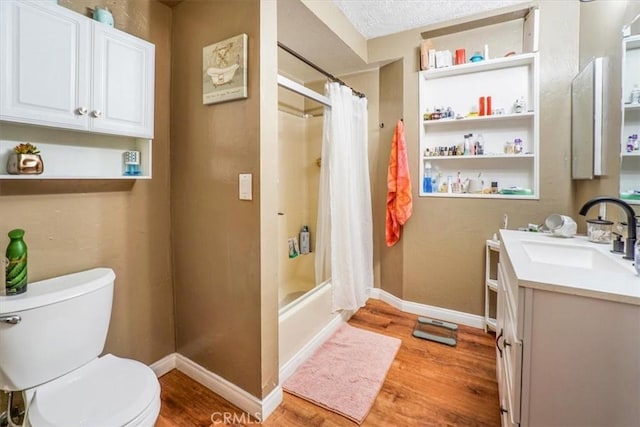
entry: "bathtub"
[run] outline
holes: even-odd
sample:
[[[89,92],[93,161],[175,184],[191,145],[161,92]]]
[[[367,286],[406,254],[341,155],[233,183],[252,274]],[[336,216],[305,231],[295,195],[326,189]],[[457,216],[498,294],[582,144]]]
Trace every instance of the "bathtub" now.
[[[310,291],[290,304],[279,310],[279,353],[280,383],[284,382],[307,358],[349,318],[352,313],[332,313],[332,290],[331,283],[327,282]]]

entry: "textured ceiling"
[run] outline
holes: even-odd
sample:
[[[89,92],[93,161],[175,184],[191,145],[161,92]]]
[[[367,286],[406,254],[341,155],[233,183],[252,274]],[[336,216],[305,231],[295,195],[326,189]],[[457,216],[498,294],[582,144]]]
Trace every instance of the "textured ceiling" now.
[[[332,0],[354,26],[366,39],[370,39],[443,22],[516,4],[525,2],[529,0]]]

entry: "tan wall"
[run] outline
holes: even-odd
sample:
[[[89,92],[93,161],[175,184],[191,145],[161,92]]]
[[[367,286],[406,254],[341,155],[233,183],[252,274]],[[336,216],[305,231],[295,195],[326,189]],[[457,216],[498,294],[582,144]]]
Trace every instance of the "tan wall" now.
[[[373,186],[372,196],[374,235],[374,272],[376,279],[376,286],[400,298],[403,298],[403,244],[396,244],[390,248],[386,247],[385,230],[388,162],[396,123],[399,118],[403,118],[403,60],[398,60],[380,68],[379,92],[380,90],[379,122],[385,126],[379,129],[380,137],[378,160],[377,165],[371,171]]]
[[[640,2],[631,0],[622,0],[614,2],[600,2],[580,3],[580,65],[581,69],[591,58],[603,56],[608,58],[608,64],[606,80],[608,84],[608,95],[605,101],[605,119],[603,120],[607,175],[593,180],[582,180],[576,182],[576,202],[575,209],[576,213],[584,203],[591,198],[601,195],[617,196],[619,192],[621,113],[620,102],[622,97],[621,90],[621,65],[622,37],[621,32],[623,25],[629,25],[634,17],[640,15]],[[612,207],[607,214],[611,219],[627,220],[622,211]],[[595,217],[598,210],[594,208],[587,217]],[[640,214],[640,207],[636,206],[636,211]],[[584,224],[584,217],[579,223]]]
[[[174,54],[172,86],[172,221],[174,237],[174,252],[177,348],[178,352],[254,395],[260,397],[277,383],[277,355],[271,350],[277,346],[277,289],[261,289],[261,274],[275,275],[271,272],[264,273],[261,269],[261,110],[260,1],[228,1],[215,2],[185,1],[173,9],[173,49]],[[219,104],[202,105],[202,47],[241,33],[248,33],[248,98]],[[240,173],[253,173],[253,201],[241,201],[238,197],[238,177]],[[269,327],[263,338],[261,324],[265,307],[261,298],[263,291],[268,293],[273,308],[267,319]],[[262,346],[267,346],[270,355],[263,369]]]
[[[540,148],[540,181],[541,199],[537,201],[419,198],[418,155],[418,136],[420,113],[418,109],[418,48],[420,40],[420,29],[405,32],[369,41],[369,61],[385,61],[401,58],[404,64],[403,91],[406,138],[413,185],[414,204],[412,217],[404,228],[401,243],[403,254],[403,299],[479,315],[483,312],[484,241],[500,228],[504,212],[508,214],[510,229],[532,223],[542,223],[547,215],[552,212],[573,213],[573,192],[570,175],[570,85],[578,65],[578,2],[561,1],[557,2],[540,2]],[[479,30],[468,32],[468,37],[501,37]],[[374,191],[387,193],[385,186],[380,181]],[[397,289],[397,284],[380,283],[383,288]],[[389,250],[383,247],[379,258],[385,260]]]
[[[9,241],[5,233],[19,226],[27,231],[25,237],[29,250],[29,280],[33,281],[100,266],[113,268],[116,276],[112,315],[105,351],[149,363],[155,362],[175,350],[171,259],[170,255],[169,164],[170,33],[171,29],[171,10],[153,0],[131,2],[60,0],[61,5],[84,14],[87,6],[108,5],[113,12],[117,28],[152,42],[156,47],[155,86],[155,137],[153,143],[153,179],[136,181],[85,181],[71,180],[49,181],[0,181],[0,245],[3,251]],[[24,134],[38,134],[25,125]]]

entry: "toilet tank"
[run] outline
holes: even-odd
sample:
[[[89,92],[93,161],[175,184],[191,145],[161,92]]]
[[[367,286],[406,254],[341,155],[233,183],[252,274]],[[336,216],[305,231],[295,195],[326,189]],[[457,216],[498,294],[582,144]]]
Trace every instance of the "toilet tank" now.
[[[26,293],[15,296],[0,296],[0,320],[16,314],[21,320],[14,324],[4,321],[0,321],[0,389],[7,391],[25,390],[63,375],[87,363],[100,355],[104,347],[110,319],[115,273],[110,268],[97,268],[58,277],[28,284]]]

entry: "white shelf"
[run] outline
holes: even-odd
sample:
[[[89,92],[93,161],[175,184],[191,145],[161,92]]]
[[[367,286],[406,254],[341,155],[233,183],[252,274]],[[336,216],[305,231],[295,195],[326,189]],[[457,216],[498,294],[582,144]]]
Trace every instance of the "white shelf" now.
[[[497,276],[495,279],[490,277],[490,272],[492,264],[491,261],[491,252],[495,252],[499,253],[501,244],[500,242],[489,239],[485,243],[485,298],[484,323],[485,332],[490,329],[496,331],[497,322],[495,318],[490,317],[489,313],[490,309],[489,302],[489,298],[490,292],[498,292],[498,285]],[[495,269],[497,274],[498,267],[496,264]]]
[[[470,198],[493,199],[508,199],[513,200],[517,199],[522,200],[538,200],[540,197],[533,195],[515,195],[493,194],[462,193],[421,193],[420,196],[423,197],[448,198]]]
[[[621,153],[621,156],[624,157],[640,157],[640,151],[636,150],[637,151],[629,152],[625,152]]]
[[[623,104],[623,108],[627,111],[640,110],[640,104]]]
[[[43,173],[39,175],[22,175],[0,174],[0,180],[72,180],[124,180],[140,180],[151,179],[151,176],[142,176],[144,175],[132,176],[121,175],[115,176],[92,176],[56,175],[47,175]]]
[[[535,53],[528,53],[524,54],[516,55],[506,57],[467,63],[444,68],[421,71],[422,76],[425,80],[429,80],[466,74],[516,67],[526,65],[533,64],[535,60]]]
[[[501,245],[500,241],[492,240],[487,240],[486,243],[487,247],[491,250],[498,252],[500,251]]]
[[[107,180],[118,179],[130,180],[135,179],[152,179],[152,141],[147,139],[96,134],[13,123],[0,123],[0,180],[103,179]],[[44,172],[39,175],[7,175],[5,166],[14,146],[29,141],[38,147],[44,164]],[[135,176],[123,175],[123,152],[135,150],[140,152],[140,175]]]
[[[535,154],[529,154],[509,155],[499,154],[493,155],[489,154],[487,155],[474,155],[452,156],[423,156],[423,160],[428,161],[434,161],[447,160],[451,161],[456,160],[463,160],[496,159],[506,159],[513,160],[517,158],[524,159],[531,159],[535,158]]]
[[[529,112],[500,115],[466,117],[461,119],[450,118],[434,120],[423,120],[423,124],[426,126],[430,126],[465,125],[476,122],[508,121],[528,118],[532,118],[536,115],[531,111],[527,111]]]
[[[422,184],[427,168],[431,164],[431,176],[438,177],[437,189],[441,186],[443,177],[458,176],[463,180],[481,176],[486,188],[492,182],[497,182],[500,189],[514,187],[532,189],[532,195],[481,194],[475,193],[419,193],[420,197],[452,198],[530,200],[539,200],[539,98],[538,57],[537,52],[459,65],[441,69],[421,71],[418,76],[420,121],[419,136],[419,176]],[[491,97],[492,108],[510,112],[518,100],[524,100],[524,113],[432,120],[421,120],[424,113],[439,108],[450,108],[455,112],[482,111],[479,101]],[[484,142],[484,155],[448,156],[424,156],[427,148],[431,151],[437,147],[463,146],[464,136],[470,133],[476,136],[481,134]],[[504,154],[505,143],[522,139],[524,154]]]

